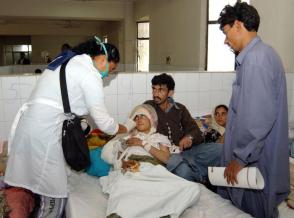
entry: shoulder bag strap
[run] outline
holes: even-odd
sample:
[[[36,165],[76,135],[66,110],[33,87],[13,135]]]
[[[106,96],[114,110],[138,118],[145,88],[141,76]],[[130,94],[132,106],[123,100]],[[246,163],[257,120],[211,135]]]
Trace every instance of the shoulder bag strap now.
[[[67,64],[69,60],[65,62],[61,65],[60,72],[60,83],[62,99],[64,111],[64,113],[71,113],[69,101],[67,87],[66,80],[66,76],[65,69]]]

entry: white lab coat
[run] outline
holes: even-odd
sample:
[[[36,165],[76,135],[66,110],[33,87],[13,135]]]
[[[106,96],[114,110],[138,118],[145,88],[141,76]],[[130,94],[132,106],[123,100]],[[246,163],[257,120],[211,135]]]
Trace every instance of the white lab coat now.
[[[9,156],[7,168],[5,176],[5,182],[11,185],[26,188],[38,194],[58,198],[62,198],[67,197],[68,193],[67,188],[67,175],[70,171],[64,159],[61,143],[62,124],[65,119],[62,103],[59,79],[59,74],[60,66],[54,71],[46,69],[40,78],[27,103],[23,105],[18,114],[12,127],[9,150]],[[71,111],[79,115],[85,115],[90,113],[97,126],[103,131],[109,134],[117,133],[118,125],[109,115],[105,107],[104,102],[103,86],[101,77],[98,71],[94,66],[91,57],[87,55],[78,55],[71,59],[67,65],[66,70],[66,78]]]

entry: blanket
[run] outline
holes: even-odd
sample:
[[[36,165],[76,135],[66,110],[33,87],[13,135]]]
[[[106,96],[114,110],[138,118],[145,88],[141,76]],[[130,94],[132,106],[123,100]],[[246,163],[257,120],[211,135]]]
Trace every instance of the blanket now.
[[[171,218],[175,218],[180,216],[184,210],[197,202],[200,196],[200,189],[198,184],[183,179],[171,173],[162,166],[149,163],[141,162],[139,172],[127,172],[123,174],[120,170],[111,171],[108,176],[102,177],[100,179],[103,192],[109,194],[106,216],[113,214],[116,214],[123,218],[145,218],[170,216]]]

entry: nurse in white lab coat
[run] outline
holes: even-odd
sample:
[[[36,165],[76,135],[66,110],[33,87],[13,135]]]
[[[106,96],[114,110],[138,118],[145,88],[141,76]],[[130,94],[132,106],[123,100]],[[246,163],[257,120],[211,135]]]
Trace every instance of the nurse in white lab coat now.
[[[66,68],[66,74],[67,86],[71,111],[78,115],[85,115],[90,114],[98,127],[106,133],[112,135],[127,132],[126,127],[117,123],[108,113],[104,103],[104,98],[102,78],[115,69],[119,60],[119,52],[115,46],[106,43],[102,43],[96,39],[92,39],[79,45],[72,50],[63,53],[50,63],[39,79],[27,103],[23,105],[16,118],[12,128],[9,149],[10,150],[7,168],[5,176],[5,182],[13,186],[26,188],[39,195],[41,199],[41,206],[38,212],[38,217],[61,217],[68,194],[68,175],[70,171],[64,159],[61,143],[62,124],[65,119],[62,103],[61,93],[59,79],[59,72],[61,64],[70,58]]]

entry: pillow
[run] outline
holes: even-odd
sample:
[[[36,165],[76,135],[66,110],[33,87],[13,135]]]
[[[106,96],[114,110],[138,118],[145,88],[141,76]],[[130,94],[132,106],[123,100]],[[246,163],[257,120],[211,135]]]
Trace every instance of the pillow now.
[[[86,169],[87,174],[94,176],[100,177],[103,176],[107,176],[111,167],[111,165],[105,162],[101,157],[101,155],[102,147],[98,147],[98,148],[90,150],[90,158],[91,164],[87,170]]]
[[[205,115],[197,117],[194,118],[199,128],[203,133],[208,131],[211,127],[212,118],[211,114],[206,114],[208,115]]]

